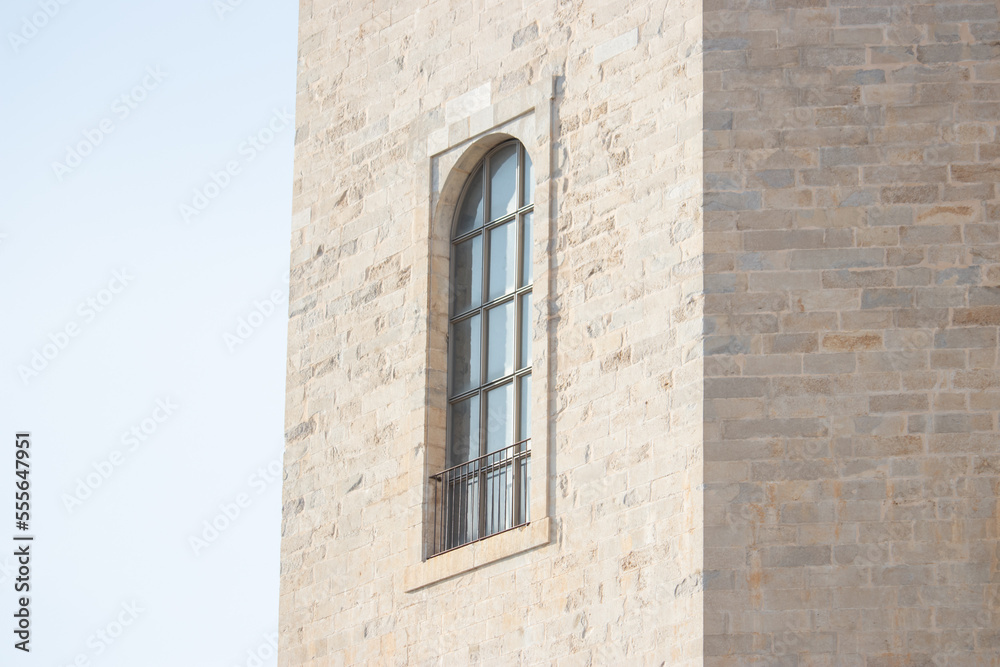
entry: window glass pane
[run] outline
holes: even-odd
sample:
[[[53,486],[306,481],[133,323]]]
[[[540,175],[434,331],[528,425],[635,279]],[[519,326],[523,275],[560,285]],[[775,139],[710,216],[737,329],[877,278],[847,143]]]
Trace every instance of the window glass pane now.
[[[455,267],[452,289],[452,316],[456,316],[470,309],[481,305],[482,287],[482,233],[473,238],[453,246],[453,259]]]
[[[443,517],[439,525],[443,550],[463,545],[478,538],[478,520],[479,492],[478,475],[467,476],[454,471],[447,477],[443,491],[445,496],[442,509]]]
[[[513,466],[509,463],[503,463],[504,457],[499,454],[488,469],[485,481],[486,500],[485,504],[486,514],[486,520],[484,530],[484,535],[491,535],[513,527]]]
[[[486,454],[497,451],[513,444],[513,421],[512,417],[513,403],[513,383],[508,383],[486,393]]]
[[[514,211],[516,207],[516,182],[517,144],[513,143],[504,147],[492,155],[490,159],[490,220],[496,219]]]
[[[523,205],[527,205],[533,203],[534,187],[534,178],[533,165],[526,149],[523,153],[524,157],[523,184]]]
[[[531,347],[533,327],[533,314],[531,308],[531,293],[529,292],[520,296],[520,340],[519,363],[518,368],[523,368],[531,365],[532,361],[532,356]]]
[[[477,314],[452,325],[452,356],[451,361],[452,383],[452,395],[457,395],[478,387],[480,383],[481,356],[480,352],[481,344],[481,316]]]
[[[487,343],[487,374],[486,383],[513,372],[513,340],[514,318],[514,301],[510,300],[487,311],[488,338]]]
[[[524,286],[532,283],[532,233],[533,213],[529,212],[522,216],[522,262],[520,280],[519,286]]]
[[[519,382],[519,420],[517,441],[520,442],[530,438],[531,412],[531,374],[520,377]]]
[[[488,293],[488,300],[492,300],[508,293],[513,292],[516,268],[516,232],[515,225],[513,221],[499,226],[489,231],[490,239],[489,256],[490,254]]]
[[[481,226],[483,222],[483,169],[481,165],[471,178],[465,197],[461,205],[456,227],[455,235],[459,236]]]
[[[453,404],[451,408],[450,441],[448,456],[447,467],[451,467],[479,457],[479,395],[477,394],[463,401]]]

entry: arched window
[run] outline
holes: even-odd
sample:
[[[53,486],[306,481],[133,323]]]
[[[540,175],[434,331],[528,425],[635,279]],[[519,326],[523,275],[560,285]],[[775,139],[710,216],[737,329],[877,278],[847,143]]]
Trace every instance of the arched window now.
[[[527,523],[530,452],[531,318],[532,281],[531,240],[534,182],[531,160],[521,143],[513,139],[492,149],[472,172],[460,200],[452,232],[448,359],[448,413],[446,470],[432,477],[435,489],[435,519],[432,555]]]

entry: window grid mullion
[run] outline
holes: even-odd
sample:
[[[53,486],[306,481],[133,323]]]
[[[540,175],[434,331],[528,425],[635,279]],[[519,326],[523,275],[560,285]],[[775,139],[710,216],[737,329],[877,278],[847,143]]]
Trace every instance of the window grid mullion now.
[[[519,215],[529,212],[533,209],[533,204],[527,204],[514,211],[492,221],[485,223],[482,227],[478,227],[453,238],[451,242],[453,246],[466,241],[482,231],[491,229],[506,223]]]
[[[487,228],[490,216],[491,200],[490,156],[488,153],[483,166],[483,240],[481,245],[483,253],[481,280],[481,333],[482,337],[480,363],[481,367],[479,395],[480,423],[479,451],[477,453],[477,458],[484,455],[486,451],[487,407],[487,391],[483,389],[487,376],[489,348],[488,321],[485,307],[488,299],[490,269],[490,235]],[[486,478],[480,469],[478,481],[478,512],[476,537],[483,538],[485,530]]]
[[[521,271],[522,252],[523,214],[518,213],[514,218],[515,236],[515,255],[513,284],[515,289],[513,298],[514,324],[512,331],[513,343],[513,355],[512,364],[515,374],[519,366],[520,357],[521,319],[521,298],[518,294],[518,285],[520,281]],[[518,408],[519,393],[517,384],[519,380],[513,379],[512,396],[513,408],[510,415],[512,427],[511,432],[512,442],[505,444],[510,445],[516,442],[519,425]],[[523,149],[518,145],[515,174],[516,178],[515,191],[515,200],[517,204],[523,204],[523,194],[522,189]]]
[[[513,445],[518,441],[520,430],[521,379],[516,374],[520,365],[522,316],[521,307],[521,297],[517,294],[521,276],[523,238],[523,213],[517,213],[514,218],[515,234],[515,256],[513,281],[515,294],[514,298],[513,363],[514,374],[511,393],[512,407],[510,412],[511,424],[511,442],[504,444]],[[523,179],[524,159],[523,146],[518,145],[515,193],[516,193],[516,208],[523,208],[524,204]],[[511,525],[517,521],[518,502],[516,498],[519,492],[519,477],[516,463],[512,463],[510,471],[512,487],[511,492]],[[517,447],[512,452],[516,460]]]
[[[477,457],[483,455],[485,449],[486,429],[486,393],[483,389],[487,374],[489,349],[488,324],[486,309],[490,268],[489,261],[489,235],[486,228],[490,213],[490,182],[489,175],[490,159],[488,155],[483,164],[483,239],[481,245],[483,252],[480,291],[481,335],[480,358],[479,408],[480,412],[479,427],[479,436]]]
[[[518,370],[510,374],[498,378],[478,387],[452,397],[448,399],[449,403],[453,405],[461,402],[479,393],[493,389],[502,384],[513,379],[517,379],[532,372],[530,366]]]
[[[485,318],[485,311],[500,305],[514,298],[522,296],[526,293],[531,292],[532,288],[530,283],[513,291],[505,294],[482,306],[464,312],[456,316],[450,320],[450,324],[455,324],[478,314],[482,314]]]

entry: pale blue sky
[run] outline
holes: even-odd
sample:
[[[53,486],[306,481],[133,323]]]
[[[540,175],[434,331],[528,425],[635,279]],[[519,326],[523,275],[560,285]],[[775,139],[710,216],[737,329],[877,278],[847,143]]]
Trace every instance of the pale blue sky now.
[[[267,656],[269,635],[277,630],[281,476],[275,475],[282,448],[288,261],[291,196],[297,5],[231,0],[234,9],[219,17],[224,0],[135,3],[115,0],[8,0],[1,10],[0,169],[0,434],[8,443],[0,462],[0,533],[0,554],[13,550],[13,435],[24,428],[32,432],[32,532],[36,537],[32,576],[32,653],[15,652],[8,630],[0,647],[0,664],[62,666],[75,664],[128,667],[253,665],[251,654]],[[15,602],[7,556],[0,555],[0,610],[8,619]],[[207,187],[212,200],[186,222],[180,208]],[[236,167],[217,190],[209,183],[231,161]],[[120,620],[132,623],[108,643],[98,631],[115,634]],[[69,148],[88,154],[64,169]],[[205,521],[225,526],[213,540]]]

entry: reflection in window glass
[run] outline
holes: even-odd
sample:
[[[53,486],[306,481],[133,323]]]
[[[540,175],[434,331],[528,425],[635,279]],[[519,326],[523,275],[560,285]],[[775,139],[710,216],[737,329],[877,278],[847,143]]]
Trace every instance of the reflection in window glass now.
[[[451,442],[447,464],[450,467],[466,462],[479,456],[479,398],[478,393],[463,401],[453,404],[451,410],[450,438]]]
[[[482,236],[481,234],[454,246],[454,267],[455,265],[452,311],[453,316],[458,315],[481,305],[482,283]]]
[[[483,222],[483,167],[479,166],[471,179],[463,201],[460,210],[456,226],[456,236],[460,236],[482,226]]]
[[[495,220],[514,211],[516,207],[517,191],[516,173],[517,169],[517,144],[511,142],[493,154],[490,159],[490,220]]]
[[[513,421],[512,417],[513,401],[513,383],[508,383],[487,392],[486,425],[486,453],[494,452],[509,446],[513,443]]]
[[[453,338],[451,366],[452,376],[452,394],[456,395],[464,393],[479,386],[480,378],[481,317],[478,313],[452,325],[452,334]]]
[[[514,300],[509,300],[504,303],[487,311],[487,324],[488,328],[487,345],[487,373],[486,382],[490,382],[513,372]]]
[[[490,244],[488,300],[493,300],[514,291],[517,255],[516,250],[516,233],[515,222],[511,221],[490,230]]]

